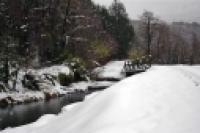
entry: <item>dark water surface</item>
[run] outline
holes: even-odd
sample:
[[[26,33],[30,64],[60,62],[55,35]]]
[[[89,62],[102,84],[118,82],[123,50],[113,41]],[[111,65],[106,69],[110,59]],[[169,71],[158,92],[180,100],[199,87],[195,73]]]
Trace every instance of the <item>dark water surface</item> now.
[[[43,115],[46,114],[59,114],[63,106],[70,104],[69,97],[65,96],[62,97],[58,98],[50,100],[51,101],[43,101],[35,103],[26,104],[13,106],[10,106],[4,109],[1,109],[0,107],[0,130],[2,130],[8,127],[16,127],[18,126],[27,124],[35,121]]]

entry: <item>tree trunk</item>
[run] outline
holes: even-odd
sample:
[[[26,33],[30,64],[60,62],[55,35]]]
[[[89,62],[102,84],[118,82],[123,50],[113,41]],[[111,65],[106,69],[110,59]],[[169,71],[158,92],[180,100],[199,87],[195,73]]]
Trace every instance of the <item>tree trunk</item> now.
[[[4,78],[4,82],[7,86],[8,85],[9,77],[9,62],[7,56],[4,62],[4,69],[3,69],[5,77]]]
[[[150,26],[151,22],[150,18],[148,18],[147,22],[148,20],[147,25],[147,55],[150,55],[151,53],[150,44],[151,46],[151,24]]]

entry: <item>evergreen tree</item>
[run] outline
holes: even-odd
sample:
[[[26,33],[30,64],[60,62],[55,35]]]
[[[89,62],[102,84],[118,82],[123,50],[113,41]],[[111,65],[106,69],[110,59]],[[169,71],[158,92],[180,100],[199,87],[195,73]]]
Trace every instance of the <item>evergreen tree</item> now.
[[[19,46],[19,42],[18,38],[16,38],[15,34],[18,30],[17,24],[15,20],[15,18],[12,13],[12,9],[13,10],[10,4],[13,1],[9,0],[2,0],[0,3],[0,17],[2,21],[1,20],[0,27],[1,28],[0,35],[0,69],[1,74],[0,81],[3,81],[8,87],[8,82],[11,77],[11,67],[14,68],[16,68],[21,61],[21,59],[18,52]]]
[[[131,45],[130,45],[134,38],[134,29],[129,18],[128,17],[126,10],[124,6],[120,1],[116,0],[114,0],[112,4],[109,8],[109,10],[108,10],[104,7],[97,6],[97,10],[102,18],[102,20],[104,27],[115,39],[119,44],[119,51],[116,56],[118,58],[126,58],[128,53],[128,51]]]

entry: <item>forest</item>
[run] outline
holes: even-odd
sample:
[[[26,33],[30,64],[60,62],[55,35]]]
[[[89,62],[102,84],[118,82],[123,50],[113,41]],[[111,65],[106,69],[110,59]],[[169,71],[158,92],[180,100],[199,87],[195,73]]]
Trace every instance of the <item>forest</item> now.
[[[18,71],[22,68],[27,69],[32,68],[36,69],[57,64],[62,64],[65,62],[72,62],[75,60],[79,60],[79,64],[89,71],[98,66],[106,63],[111,60],[135,59],[151,58],[151,62],[155,64],[195,64],[200,63],[200,53],[199,49],[200,45],[199,41],[200,31],[200,25],[195,22],[191,23],[177,22],[169,23],[162,20],[157,17],[151,11],[144,11],[138,20],[131,20],[126,11],[126,9],[122,2],[115,0],[113,2],[108,8],[96,4],[90,0],[5,0],[1,0],[0,4],[0,79],[2,86],[4,83],[7,87],[10,79],[16,79]]]

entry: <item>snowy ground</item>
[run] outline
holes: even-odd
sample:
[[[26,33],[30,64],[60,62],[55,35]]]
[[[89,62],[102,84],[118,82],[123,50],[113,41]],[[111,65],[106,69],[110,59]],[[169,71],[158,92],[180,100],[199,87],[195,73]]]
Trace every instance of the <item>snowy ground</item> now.
[[[2,133],[56,133],[122,133],[200,133],[200,106],[199,102],[200,98],[200,66],[153,66],[151,69],[144,73],[136,75],[126,79],[104,91],[98,94],[93,95],[84,102],[64,108],[62,113],[57,116],[51,115],[42,117],[38,122],[17,128],[3,130]]]
[[[101,79],[110,79],[114,78],[115,79],[119,79],[119,80],[124,78],[124,76],[122,72],[124,64],[124,61],[112,61],[108,63],[105,66],[96,68],[94,71],[96,74],[97,72],[97,77]]]

